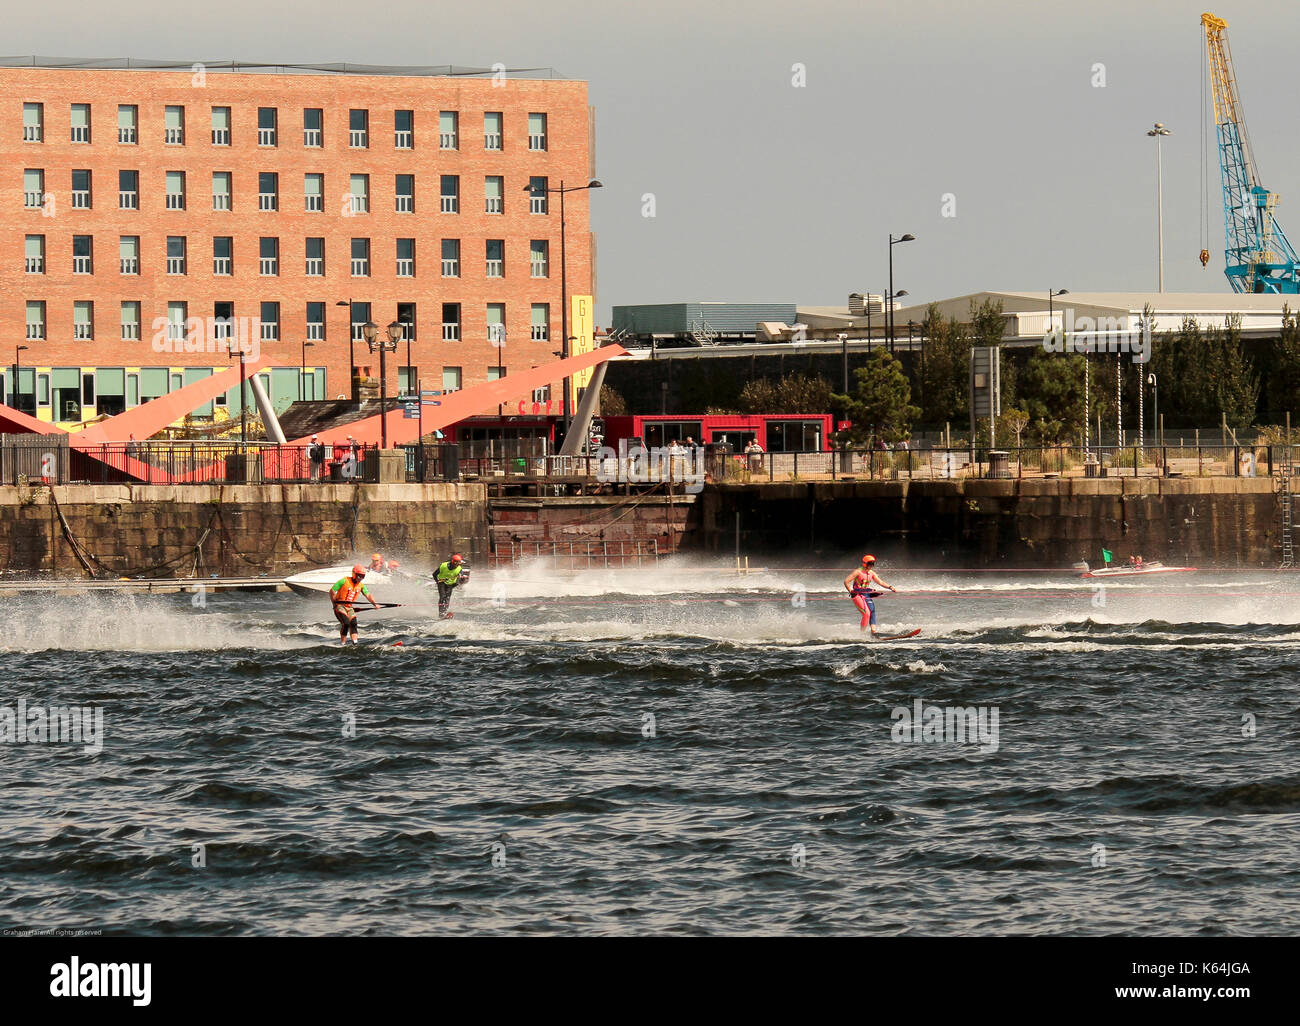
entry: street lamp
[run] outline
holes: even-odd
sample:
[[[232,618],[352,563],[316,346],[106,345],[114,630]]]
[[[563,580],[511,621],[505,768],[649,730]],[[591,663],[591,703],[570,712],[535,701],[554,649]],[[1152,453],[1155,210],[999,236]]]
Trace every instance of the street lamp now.
[[[892,250],[894,245],[904,242],[915,241],[915,237],[909,233],[895,239],[891,233],[889,237],[889,289],[891,296],[890,308],[887,312],[889,345],[891,356],[894,352],[894,319],[893,302],[894,297],[892,267]]]
[[[1156,122],[1152,129],[1146,132],[1147,137],[1154,137],[1157,142],[1158,168],[1158,250],[1159,272],[1159,292],[1164,293],[1163,264],[1163,209],[1162,186],[1162,153],[1161,141],[1163,137],[1171,135],[1171,131],[1164,127],[1162,123]]]
[[[523,190],[531,195],[544,195],[557,192],[560,198],[561,284],[562,344],[562,359],[567,359],[569,350],[567,294],[567,278],[565,220],[565,193],[600,188],[604,186],[600,181],[593,179],[581,186],[566,187],[562,178],[558,187],[535,188],[531,183]],[[570,378],[566,376],[563,380],[563,410],[564,432],[567,438],[571,417],[570,394]]]
[[[1061,296],[1069,294],[1069,290],[1058,290],[1054,291],[1049,288],[1048,292],[1049,302],[1049,322],[1048,326],[1049,332],[1054,329],[1053,300],[1054,296]]]
[[[381,440],[381,450],[387,450],[386,401],[387,397],[386,382],[386,352],[396,352],[398,340],[402,332],[402,325],[396,321],[390,322],[385,331],[385,337],[380,338],[378,325],[372,320],[368,320],[363,327],[363,335],[371,353],[378,351],[380,356]]]
[[[349,345],[349,364],[348,369],[349,385],[348,392],[352,399],[356,400],[355,381],[355,370],[354,341],[351,325],[353,302],[350,298],[349,300],[336,302],[336,306],[348,308],[349,314],[347,321],[347,333]]]
[[[247,394],[245,372],[245,343],[241,342],[237,345],[228,348],[228,361],[232,351],[237,350],[239,359],[241,430],[241,454],[246,452],[247,440]]]
[[[848,333],[838,333],[837,338],[842,342],[842,365],[843,391],[847,396],[849,387],[847,350]]]
[[[12,391],[13,408],[21,411],[21,400],[19,383],[20,365],[20,352],[29,350],[29,347],[25,345],[16,345],[15,350],[14,377]]]
[[[299,401],[304,400],[303,391],[303,382],[305,378],[306,368],[306,348],[314,347],[314,342],[304,341],[302,344],[302,357],[300,370],[299,387]],[[313,393],[312,397],[314,401],[314,379],[313,382]]]
[[[891,283],[891,287],[887,296],[886,327],[890,354],[894,354],[893,306],[897,298],[900,298],[909,294],[907,290],[903,289],[893,292]]]

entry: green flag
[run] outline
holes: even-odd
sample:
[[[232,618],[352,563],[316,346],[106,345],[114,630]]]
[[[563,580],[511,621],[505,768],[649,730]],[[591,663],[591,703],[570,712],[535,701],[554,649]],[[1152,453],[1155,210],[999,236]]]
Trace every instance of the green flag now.
[[[1101,551],[1104,560],[1107,564],[1111,562],[1113,558],[1113,553],[1107,549],[1103,548]]]

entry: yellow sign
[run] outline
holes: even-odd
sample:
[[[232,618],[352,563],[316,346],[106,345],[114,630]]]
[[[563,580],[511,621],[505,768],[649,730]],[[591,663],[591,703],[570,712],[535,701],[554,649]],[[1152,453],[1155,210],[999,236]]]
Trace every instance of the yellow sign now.
[[[592,295],[575,295],[570,297],[571,304],[570,315],[570,332],[569,355],[574,356],[593,351],[595,347],[594,305]],[[579,391],[587,386],[591,380],[592,370],[589,368],[576,373],[571,378],[571,401],[576,407]]]

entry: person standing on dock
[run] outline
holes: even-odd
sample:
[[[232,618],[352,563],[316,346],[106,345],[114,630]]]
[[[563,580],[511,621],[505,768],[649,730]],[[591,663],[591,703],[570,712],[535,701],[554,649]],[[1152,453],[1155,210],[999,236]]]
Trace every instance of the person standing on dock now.
[[[869,554],[863,556],[861,567],[848,575],[844,580],[844,584],[850,595],[854,604],[862,613],[861,630],[865,631],[870,626],[872,635],[876,634],[876,617],[873,599],[882,593],[874,588],[886,589],[896,593],[897,589],[880,579],[875,572],[875,557]]]
[[[319,435],[313,434],[307,450],[309,465],[309,478],[311,483],[317,483],[321,481],[326,453],[325,448],[319,441]]]
[[[366,597],[376,609],[380,607],[363,582],[366,572],[364,567],[358,564],[352,568],[351,575],[340,580],[333,587],[330,593],[335,615],[340,624],[341,644],[347,644],[349,634],[354,645],[358,643],[358,627],[354,605],[359,598]]]
[[[452,594],[456,587],[468,582],[468,569],[461,554],[455,553],[445,562],[440,565],[434,575],[439,595],[439,619],[450,619],[453,615],[449,610]]]

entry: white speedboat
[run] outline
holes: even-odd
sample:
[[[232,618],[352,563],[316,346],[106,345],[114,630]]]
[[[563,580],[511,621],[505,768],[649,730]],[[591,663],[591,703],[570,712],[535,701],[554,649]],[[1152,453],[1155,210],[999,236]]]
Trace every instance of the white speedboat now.
[[[1109,578],[1142,576],[1173,573],[1195,572],[1196,567],[1166,566],[1159,561],[1143,562],[1140,566],[1132,563],[1110,565],[1096,569],[1087,569],[1087,564],[1082,564],[1085,568],[1079,577],[1086,578]]]
[[[321,568],[304,572],[285,579],[285,584],[295,592],[302,595],[328,594],[338,581],[351,574],[353,563],[349,565]],[[389,576],[377,571],[367,570],[364,583],[371,585],[386,583],[390,580]]]

